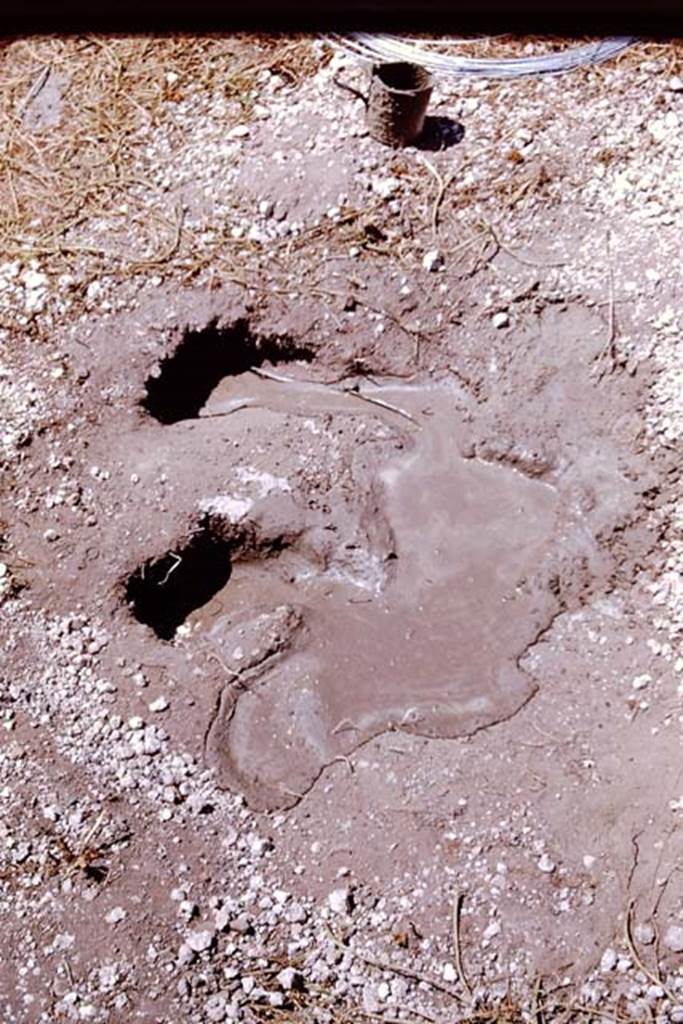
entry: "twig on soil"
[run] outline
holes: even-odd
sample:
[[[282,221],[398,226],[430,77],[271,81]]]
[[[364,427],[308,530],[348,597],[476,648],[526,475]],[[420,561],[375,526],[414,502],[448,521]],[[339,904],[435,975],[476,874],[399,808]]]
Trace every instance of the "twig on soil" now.
[[[634,910],[635,900],[631,899],[628,906],[625,918],[624,938],[630,953],[636,965],[646,976],[652,983],[658,985],[673,1005],[681,1005],[681,999],[674,994],[665,984],[658,970],[652,970],[645,964],[640,955],[635,944],[632,933],[633,912]]]
[[[340,394],[352,396],[392,412],[403,417],[419,427],[420,425],[407,411],[397,406],[366,394],[360,391],[355,387],[344,388],[315,381],[300,381],[295,378],[288,377],[270,372],[257,367],[252,367],[249,371],[261,377],[281,383],[294,384],[304,383],[330,389]]]
[[[437,183],[438,189],[432,208],[431,221],[432,230],[435,236],[438,235],[438,220],[439,210],[446,191],[453,178],[453,173],[450,174],[444,179],[434,165],[426,157],[420,157],[423,163],[434,177]]]
[[[420,428],[420,424],[406,411],[399,407],[392,404],[368,395],[358,390],[351,388],[349,389],[333,388],[341,393],[352,395],[362,400],[399,415],[408,420],[416,426]]]
[[[101,811],[88,831],[83,838],[80,844],[80,850],[74,857],[67,871],[67,877],[75,871],[86,867],[89,862],[90,844],[100,829],[104,820],[105,812]]]
[[[295,378],[282,375],[253,366],[248,371],[264,379],[286,384],[317,383],[312,381],[300,381]]]
[[[162,586],[166,584],[170,576],[178,567],[182,561],[182,557],[178,555],[171,551],[170,556],[171,558],[175,559],[174,563],[168,570],[166,574],[162,580],[158,581],[158,586]]]
[[[358,89],[342,81],[337,73],[332,79],[334,85],[343,90],[353,95],[357,99],[361,99],[367,109],[368,103],[368,97]]]
[[[249,400],[245,400],[235,405],[228,409],[211,413],[204,413],[197,417],[201,420],[209,418],[218,418],[231,415],[246,408],[254,408],[254,404]]]
[[[629,873],[627,881],[627,890],[630,890],[634,875],[639,863],[640,851],[638,839],[642,834],[642,830],[631,836],[631,843],[634,851],[632,864]]]
[[[372,967],[381,971],[386,971],[406,977],[418,983],[424,983],[434,989],[445,993],[458,1002],[462,1003],[463,999],[460,994],[445,984],[420,973],[385,961],[380,960],[355,950],[341,941],[326,923],[325,928],[334,944],[341,950]]]
[[[336,735],[344,731],[352,730],[355,731],[359,731],[359,727],[350,720],[346,718],[339,721],[331,731],[329,735]]]
[[[38,75],[18,109],[15,115],[15,120],[20,122],[26,110],[36,97],[40,94],[46,83],[51,72],[51,65],[47,63]]]
[[[405,1020],[401,1018],[389,1017],[383,1014],[382,1015],[359,1009],[358,1011],[365,1018],[382,1022],[386,1024],[405,1024]],[[429,1022],[435,1022],[436,1019],[423,1011],[412,1008],[410,1012],[423,1019]]]
[[[207,650],[207,658],[212,659],[221,667],[228,677],[231,683],[236,680],[240,685],[244,685],[242,673],[234,669],[228,667],[215,651],[211,650]]]
[[[169,262],[176,253],[180,245],[181,238],[184,219],[184,210],[181,206],[177,206],[175,214],[174,234],[168,246],[157,256],[137,261],[133,261],[132,265],[132,269],[141,269]]]
[[[465,973],[462,961],[462,957],[460,937],[460,923],[462,907],[464,902],[464,893],[456,893],[453,901],[452,918],[453,945],[455,965],[457,975],[460,982],[467,995],[472,1000],[473,994]]]
[[[609,356],[609,372],[613,372],[616,363],[615,342],[616,333],[615,320],[615,313],[614,274],[611,250],[611,233],[608,229],[606,239],[608,266],[608,324],[607,337],[604,345],[596,360],[594,371],[600,381],[605,374],[606,370],[602,369],[603,360]]]
[[[539,976],[536,981],[534,988],[534,994],[533,1013],[536,1024],[546,1024],[546,1019],[544,1009],[542,1003],[543,988],[542,983],[542,978]]]
[[[620,1015],[616,1010],[610,1011],[600,1009],[596,1007],[586,1007],[579,1004],[571,1004],[566,1008],[573,1013],[579,1013],[591,1017],[597,1017],[602,1018],[614,1024],[632,1024],[632,1018]]]
[[[521,256],[503,243],[494,227],[488,221],[482,220],[481,224],[489,234],[499,249],[522,264],[535,267],[555,267],[568,265],[569,260],[547,261],[539,261]]]

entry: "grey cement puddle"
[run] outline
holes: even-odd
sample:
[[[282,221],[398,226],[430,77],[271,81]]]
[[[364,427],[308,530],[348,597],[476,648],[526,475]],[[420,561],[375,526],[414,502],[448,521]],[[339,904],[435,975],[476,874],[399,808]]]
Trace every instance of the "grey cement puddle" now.
[[[441,387],[365,387],[367,394],[406,411],[418,425],[400,419],[412,441],[402,453],[377,467],[377,493],[393,536],[395,558],[378,574],[372,549],[365,552],[368,569],[365,579],[303,568],[288,579],[269,571],[268,563],[237,564],[224,591],[192,617],[196,628],[230,666],[238,668],[246,656],[234,627],[260,608],[262,622],[275,623],[279,655],[263,662],[260,670],[227,686],[207,740],[207,752],[225,784],[244,789],[253,805],[268,809],[292,804],[316,779],[324,767],[379,733],[394,728],[433,737],[453,737],[469,733],[512,715],[532,695],[532,686],[517,661],[557,611],[557,599],[536,580],[553,547],[559,510],[556,489],[510,469],[461,457],[453,393]],[[223,382],[200,415],[251,416],[255,406],[313,418],[334,410],[395,421],[399,413],[317,385],[279,383],[246,375]]]

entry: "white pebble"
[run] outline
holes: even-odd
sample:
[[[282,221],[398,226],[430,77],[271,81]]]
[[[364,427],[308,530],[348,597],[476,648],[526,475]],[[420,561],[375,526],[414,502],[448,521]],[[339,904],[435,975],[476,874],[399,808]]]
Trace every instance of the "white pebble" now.
[[[105,919],[107,923],[114,925],[122,921],[126,916],[126,912],[121,906],[115,907],[106,914]]]
[[[600,962],[600,972],[607,973],[611,971],[616,967],[618,960],[617,954],[612,948],[608,948],[604,952]]]
[[[276,981],[283,990],[288,991],[292,990],[300,981],[300,976],[294,968],[288,967],[279,972],[276,976]]]
[[[683,925],[677,925],[673,924],[668,928],[664,936],[664,945],[673,952],[678,953],[683,953]]]
[[[422,264],[425,269],[430,272],[437,272],[444,264],[443,256],[437,249],[426,251],[423,257]]]
[[[555,872],[556,866],[547,853],[544,853],[540,858],[537,865],[540,871],[547,873]]]
[[[454,983],[457,979],[457,973],[455,968],[452,963],[446,963],[443,968],[443,977],[446,982],[450,983]]]
[[[198,953],[208,950],[212,945],[214,938],[214,932],[207,929],[205,930],[197,930],[188,932],[186,942],[191,950]]]
[[[653,943],[655,939],[655,930],[650,924],[640,923],[634,927],[634,937],[640,944],[649,945]]]
[[[352,908],[352,901],[351,892],[348,887],[343,887],[332,891],[328,896],[328,903],[331,910],[337,914],[344,914],[349,912]]]

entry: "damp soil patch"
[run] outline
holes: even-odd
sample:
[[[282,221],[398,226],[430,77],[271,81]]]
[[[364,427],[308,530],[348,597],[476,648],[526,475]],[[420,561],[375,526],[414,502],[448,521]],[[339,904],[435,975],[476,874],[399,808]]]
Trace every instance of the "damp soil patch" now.
[[[232,572],[231,543],[209,524],[204,524],[186,543],[158,558],[148,560],[131,574],[125,584],[126,598],[133,614],[138,621],[151,627],[160,640],[171,640],[177,629],[194,610],[204,605],[227,584]]]
[[[161,361],[158,374],[148,378],[145,384],[145,395],[141,403],[144,410],[157,421],[165,425],[197,417],[212,392],[225,377],[237,376],[266,363],[273,365],[297,361],[311,362],[315,353],[310,349],[287,339],[255,337],[246,321],[240,321],[228,328],[221,328],[214,323],[201,330],[186,332],[172,353]]]
[[[276,592],[269,578],[234,579],[231,606],[297,605],[306,624],[305,638],[237,699],[228,690],[207,737],[206,756],[223,784],[244,794],[254,808],[272,810],[290,806],[314,783],[325,766],[348,755],[372,737],[390,729],[443,739],[470,734],[510,717],[531,698],[536,686],[520,667],[520,657],[550,623],[561,605],[546,581],[555,570],[558,533],[564,532],[563,509],[556,487],[504,465],[491,465],[463,454],[468,431],[455,415],[455,394],[448,386],[386,385],[367,393],[381,404],[369,412],[350,396],[343,396],[351,411],[395,423],[397,409],[409,415],[413,425],[404,447],[377,461],[373,476],[371,515],[388,524],[393,540],[392,570],[381,585],[358,576],[358,560],[348,561],[347,537],[339,536],[333,572],[282,579]],[[322,399],[289,383],[283,391],[292,407]],[[366,535],[365,566],[372,566],[386,554]],[[226,610],[211,619],[216,636],[231,626]],[[573,537],[567,554],[572,559],[577,547]]]

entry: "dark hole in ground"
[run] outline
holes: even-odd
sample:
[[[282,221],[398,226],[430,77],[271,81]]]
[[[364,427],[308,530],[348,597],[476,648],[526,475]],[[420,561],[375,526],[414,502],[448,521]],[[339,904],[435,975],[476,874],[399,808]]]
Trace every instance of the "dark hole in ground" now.
[[[224,377],[238,375],[267,362],[274,363],[301,360],[310,361],[313,357],[313,351],[291,341],[279,339],[256,340],[250,332],[246,323],[242,321],[225,330],[212,325],[203,330],[187,332],[171,355],[161,361],[160,375],[146,379],[146,396],[142,402],[143,408],[162,424],[169,424],[197,416],[214,389]]]
[[[229,580],[231,573],[230,543],[206,525],[199,530],[185,545],[157,559],[146,562],[129,577],[126,584],[126,597],[137,620],[151,627],[160,639],[169,640],[191,612],[207,603]]]

